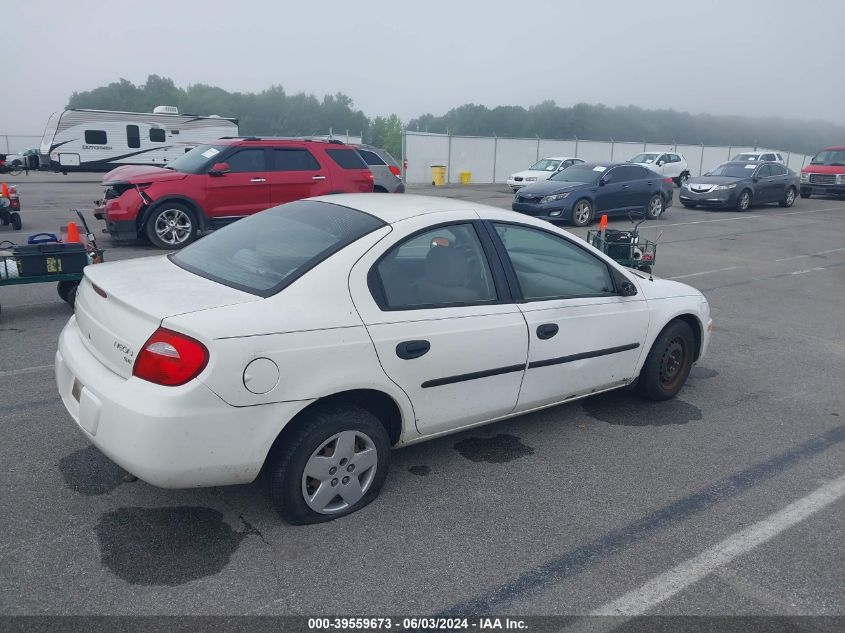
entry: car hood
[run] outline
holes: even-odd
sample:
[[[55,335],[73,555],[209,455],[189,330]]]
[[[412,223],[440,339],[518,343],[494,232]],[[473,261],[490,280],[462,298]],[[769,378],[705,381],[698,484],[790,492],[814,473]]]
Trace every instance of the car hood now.
[[[687,182],[688,185],[718,185],[735,183],[750,178],[750,174],[748,178],[743,178],[724,176],[701,176],[689,179]]]
[[[105,186],[120,182],[121,183],[135,184],[184,179],[188,174],[174,170],[151,166],[124,165],[117,168],[107,173],[103,176],[102,183]]]
[[[583,187],[588,185],[588,183],[577,183],[560,181],[544,180],[523,187],[520,191],[520,195],[530,194],[551,195],[573,190],[577,188]]]
[[[535,177],[543,180],[547,179],[556,172],[543,171],[539,170],[525,170],[513,173],[511,177],[524,177],[522,178],[531,177]]]
[[[845,166],[839,165],[815,165],[811,164],[804,167],[801,171],[803,173],[832,174],[841,174],[845,173]]]

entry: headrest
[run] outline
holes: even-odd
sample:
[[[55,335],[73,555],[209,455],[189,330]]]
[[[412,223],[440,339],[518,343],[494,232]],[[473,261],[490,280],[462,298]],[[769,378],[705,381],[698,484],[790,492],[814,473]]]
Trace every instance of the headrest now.
[[[466,279],[468,270],[468,262],[463,254],[450,246],[437,246],[430,249],[426,257],[425,268],[426,274],[429,281],[448,287],[462,286]]]

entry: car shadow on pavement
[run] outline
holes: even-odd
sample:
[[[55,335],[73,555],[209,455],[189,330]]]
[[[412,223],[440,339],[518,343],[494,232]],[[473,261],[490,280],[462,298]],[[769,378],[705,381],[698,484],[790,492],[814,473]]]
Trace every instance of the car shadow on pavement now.
[[[703,415],[700,409],[677,398],[661,402],[647,401],[628,391],[618,390],[588,398],[582,401],[582,406],[585,412],[595,419],[614,425],[637,426],[659,426],[685,424],[703,419]]]

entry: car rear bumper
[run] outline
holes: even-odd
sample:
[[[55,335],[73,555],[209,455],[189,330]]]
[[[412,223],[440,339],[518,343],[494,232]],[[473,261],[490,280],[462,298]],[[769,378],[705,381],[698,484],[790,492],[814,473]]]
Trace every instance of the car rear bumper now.
[[[65,408],[89,441],[119,466],[152,485],[167,488],[197,487],[249,483],[259,474],[268,451],[283,425],[309,403],[301,401],[237,408],[227,404],[199,380],[194,380],[180,387],[163,387],[135,378],[126,379],[114,373],[92,355],[82,342],[80,329],[73,316],[61,333],[55,360],[55,376],[58,390]]]

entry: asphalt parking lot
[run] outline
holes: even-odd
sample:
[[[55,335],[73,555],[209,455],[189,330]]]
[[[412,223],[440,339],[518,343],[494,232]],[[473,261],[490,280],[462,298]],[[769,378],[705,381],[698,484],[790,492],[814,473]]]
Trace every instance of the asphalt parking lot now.
[[[812,198],[787,209],[772,205],[744,212],[687,210],[676,203],[661,219],[642,226],[647,238],[660,238],[656,273],[700,288],[710,300],[715,326],[711,349],[677,399],[663,403],[645,402],[626,392],[610,393],[396,451],[388,479],[379,500],[351,516],[325,524],[292,528],[273,513],[261,481],[241,487],[164,491],[128,477],[87,442],[63,408],[53,383],[52,364],[58,333],[72,312],[49,284],[0,289],[0,614],[420,614],[475,612],[526,614],[586,614],[626,597],[630,603],[648,605],[641,588],[666,585],[665,572],[674,570],[691,580],[646,609],[649,614],[724,615],[845,615],[845,547],[841,536],[845,506],[839,495],[786,528],[784,522],[758,544],[737,534],[840,480],[845,470],[845,200]],[[97,177],[35,175],[18,177],[26,233],[54,231],[71,218],[68,208],[90,209],[101,192]],[[411,189],[509,208],[512,193],[503,185]],[[725,540],[739,538],[735,557],[710,570],[699,556]],[[103,238],[109,261],[159,253],[147,245],[115,246]],[[0,226],[0,240],[21,237]]]

